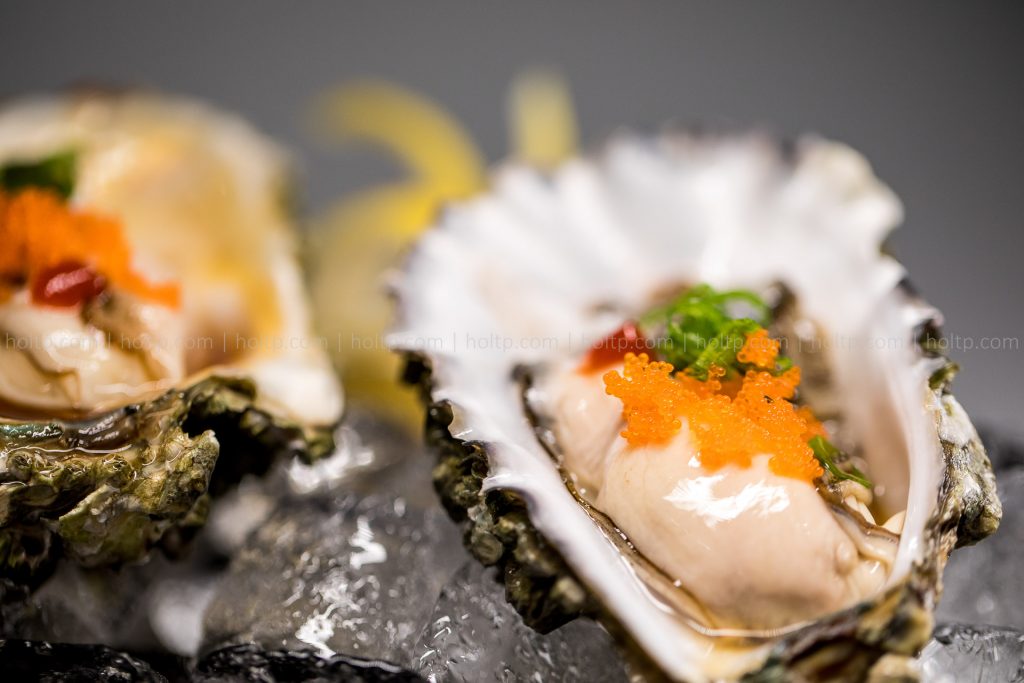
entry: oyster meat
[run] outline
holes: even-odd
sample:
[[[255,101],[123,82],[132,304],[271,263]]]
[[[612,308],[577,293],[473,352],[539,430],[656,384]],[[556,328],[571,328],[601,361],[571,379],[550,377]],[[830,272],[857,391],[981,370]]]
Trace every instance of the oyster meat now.
[[[0,577],[29,580],[60,551],[88,567],[134,560],[158,543],[170,549],[203,521],[210,496],[248,472],[261,472],[278,453],[315,458],[332,448],[332,430],[342,411],[341,393],[321,344],[313,338],[288,205],[287,160],[278,148],[239,119],[188,100],[142,93],[84,94],[13,101],[0,111],[0,333]]]
[[[389,343],[408,358],[406,380],[421,385],[429,408],[427,436],[441,450],[434,481],[450,513],[464,523],[466,544],[481,561],[502,567],[508,597],[529,623],[545,631],[581,614],[598,618],[621,643],[639,672],[683,681],[862,679],[881,656],[913,657],[929,639],[945,560],[952,548],[976,542],[996,530],[1001,513],[990,465],[973,427],[948,388],[956,367],[943,356],[939,313],[912,292],[901,264],[882,250],[883,241],[902,216],[899,201],[854,150],[813,137],[786,146],[759,134],[695,135],[677,132],[651,138],[626,135],[613,139],[599,155],[572,161],[549,175],[513,163],[496,172],[491,193],[451,208],[414,248],[396,285],[398,321]]]

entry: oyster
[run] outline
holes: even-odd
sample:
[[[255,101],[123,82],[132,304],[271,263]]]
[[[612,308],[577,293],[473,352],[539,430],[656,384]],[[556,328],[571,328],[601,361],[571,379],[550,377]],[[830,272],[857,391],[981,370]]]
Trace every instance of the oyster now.
[[[883,241],[902,216],[899,201],[855,151],[819,138],[783,146],[762,135],[704,136],[672,133],[653,138],[619,136],[598,156],[572,161],[550,175],[512,164],[499,170],[490,194],[451,208],[413,250],[396,285],[398,323],[389,343],[408,358],[406,380],[421,385],[430,408],[426,435],[441,450],[434,481],[449,512],[464,523],[466,545],[482,562],[502,566],[508,597],[529,623],[545,631],[581,614],[596,617],[619,639],[640,671],[682,681],[862,678],[881,655],[913,656],[929,638],[946,555],[995,531],[1001,514],[990,464],[970,421],[948,389],[955,367],[943,356],[938,313],[911,292],[902,265],[882,251]],[[806,477],[774,466],[775,451],[759,446],[732,464],[709,464],[731,435],[691,415],[676,422],[670,440],[645,448],[628,440],[630,407],[606,395],[601,376],[581,372],[596,341],[623,338],[610,332],[702,283],[721,290],[742,289],[771,304],[770,329],[803,372],[797,399],[810,415],[765,389],[763,402],[808,419],[795,428]],[[762,373],[769,383],[785,374],[773,354]]]
[[[341,393],[321,344],[313,338],[287,203],[286,165],[282,151],[238,119],[187,100],[135,93],[119,95],[84,94],[13,102],[0,111],[0,327],[4,338],[0,357],[0,577],[30,580],[59,550],[79,563],[94,566],[138,559],[153,545],[173,546],[203,521],[210,496],[248,472],[261,472],[281,453],[314,458],[332,448],[332,429],[342,410]]]

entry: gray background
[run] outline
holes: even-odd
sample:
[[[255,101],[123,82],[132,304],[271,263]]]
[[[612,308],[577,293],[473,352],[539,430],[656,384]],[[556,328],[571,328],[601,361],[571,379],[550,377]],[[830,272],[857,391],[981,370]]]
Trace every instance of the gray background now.
[[[492,160],[507,149],[502,106],[510,78],[525,66],[544,65],[559,67],[572,81],[585,140],[594,141],[622,124],[648,129],[667,119],[712,125],[759,126],[785,134],[812,131],[843,140],[863,151],[906,203],[907,218],[894,243],[920,289],[946,313],[948,334],[969,337],[1024,337],[1022,255],[1024,203],[1024,5],[1011,3],[756,3],[594,2],[526,3],[498,2],[186,2],[144,3],[125,1],[101,3],[5,2],[0,10],[0,97],[88,82],[150,86],[193,94],[239,112],[293,147],[306,175],[307,204],[314,210],[344,191],[395,176],[401,171],[376,154],[320,148],[305,127],[306,106],[323,88],[354,77],[377,76],[401,82],[437,99],[465,123]],[[954,351],[965,370],[957,381],[958,394],[978,421],[1024,435],[1024,353],[1018,340],[1014,349]]]

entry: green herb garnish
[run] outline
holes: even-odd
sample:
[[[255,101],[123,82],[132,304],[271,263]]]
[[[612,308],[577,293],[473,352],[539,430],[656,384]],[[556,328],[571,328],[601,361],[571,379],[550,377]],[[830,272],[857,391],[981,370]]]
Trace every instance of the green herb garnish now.
[[[816,458],[825,470],[836,480],[851,480],[869,489],[873,489],[873,484],[863,473],[852,464],[848,465],[849,471],[840,468],[836,461],[836,457],[842,455],[841,451],[834,446],[831,442],[822,436],[814,436],[808,443]]]
[[[715,291],[711,286],[701,284],[688,290],[668,304],[650,312],[639,320],[644,338],[657,340],[657,348],[660,359],[671,363],[676,371],[683,371],[701,381],[707,381],[712,366],[723,368],[727,377],[734,377],[759,368],[739,360],[738,355],[748,341],[748,335],[768,327],[772,322],[771,308],[757,295],[747,290]],[[845,460],[843,453],[824,436],[816,436],[807,441],[814,456],[828,475],[835,481],[849,480],[870,489],[874,488],[872,482],[851,463],[845,462],[843,468],[836,462]],[[774,367],[768,370],[777,376],[793,367],[792,358],[776,355]]]
[[[724,368],[727,376],[741,374],[749,368],[736,359],[746,340],[746,335],[771,323],[771,309],[758,295],[746,290],[716,291],[708,285],[698,285],[688,290],[666,306],[653,310],[641,319],[641,325],[649,337],[658,339],[659,355],[679,371],[684,370],[698,379],[705,380],[712,365]],[[793,365],[788,358],[780,357],[776,372],[780,372]]]
[[[36,187],[51,190],[65,199],[69,197],[73,189],[75,178],[76,154],[71,151],[64,151],[36,161],[28,162],[13,162],[0,167],[0,187],[8,191],[15,191],[31,187]]]

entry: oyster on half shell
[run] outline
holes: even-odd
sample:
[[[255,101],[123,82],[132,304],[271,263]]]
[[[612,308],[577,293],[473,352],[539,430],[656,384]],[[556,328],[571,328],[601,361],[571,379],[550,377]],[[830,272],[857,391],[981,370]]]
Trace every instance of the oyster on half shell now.
[[[544,631],[582,613],[597,618],[619,639],[641,672],[677,680],[861,679],[882,655],[913,656],[929,638],[945,560],[952,548],[976,542],[996,530],[1001,513],[990,465],[972,425],[948,389],[954,366],[942,355],[938,313],[911,292],[902,265],[882,251],[883,240],[902,217],[899,201],[856,152],[838,143],[809,138],[789,147],[757,134],[710,136],[670,133],[652,138],[621,135],[596,156],[572,161],[550,175],[512,164],[496,172],[491,193],[451,208],[414,248],[396,285],[398,323],[389,343],[408,358],[406,380],[420,384],[429,408],[427,436],[441,450],[434,481],[450,514],[464,522],[467,547],[483,562],[502,566],[508,597],[529,623]],[[823,487],[779,478],[756,468],[719,470],[723,491],[701,464],[700,451],[684,442],[653,453],[622,453],[620,404],[609,404],[598,383],[574,388],[579,363],[591,344],[660,303],[672,292],[698,284],[754,291],[774,306],[774,330],[805,374],[800,396],[874,481],[870,489],[829,501]],[[731,528],[707,528],[723,498],[759,487],[781,497],[786,514],[756,514],[757,506],[742,507]],[[705,486],[701,496],[671,499],[675,490]]]
[[[12,102],[0,110],[0,326],[4,342],[0,350],[0,577],[29,580],[59,551],[79,563],[95,566],[139,559],[153,545],[173,546],[204,520],[210,496],[248,472],[262,472],[279,453],[315,458],[332,448],[332,431],[342,412],[341,393],[324,351],[313,338],[288,203],[286,158],[280,149],[237,118],[187,100],[142,93],[110,94],[85,93]]]

